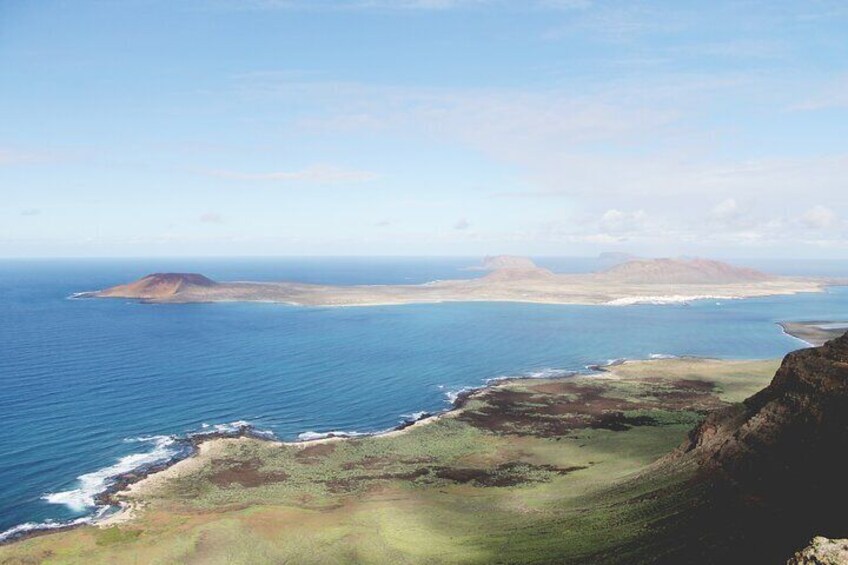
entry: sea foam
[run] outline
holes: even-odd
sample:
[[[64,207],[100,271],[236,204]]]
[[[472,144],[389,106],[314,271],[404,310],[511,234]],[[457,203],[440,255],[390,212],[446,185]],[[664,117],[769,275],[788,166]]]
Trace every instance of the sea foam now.
[[[297,436],[299,441],[312,441],[321,439],[325,439],[337,437],[341,438],[358,437],[372,435],[368,433],[351,431],[340,431],[320,432],[309,431],[301,433]]]
[[[28,522],[14,526],[0,533],[0,543],[6,542],[27,534],[34,531],[40,531],[67,528],[79,525],[92,523],[101,516],[100,515],[88,516],[68,521],[61,521],[47,520],[43,522]]]
[[[131,471],[170,460],[178,454],[175,444],[177,439],[170,436],[145,436],[136,438],[132,438],[126,441],[150,443],[154,445],[150,451],[131,454],[121,458],[115,464],[90,473],[80,475],[77,479],[78,487],[70,490],[44,494],[41,498],[49,503],[64,505],[74,511],[81,512],[96,506],[96,497],[107,489],[115,478]]]

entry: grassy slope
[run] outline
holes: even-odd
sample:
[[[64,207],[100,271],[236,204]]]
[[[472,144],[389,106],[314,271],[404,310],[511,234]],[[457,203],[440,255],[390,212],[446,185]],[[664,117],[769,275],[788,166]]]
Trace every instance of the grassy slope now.
[[[648,465],[677,446],[702,415],[692,408],[708,400],[738,402],[769,383],[778,361],[742,362],[666,360],[626,364],[604,378],[511,383],[470,401],[463,415],[446,418],[392,437],[365,438],[303,448],[253,440],[228,440],[221,452],[190,475],[168,481],[144,496],[145,510],[133,522],[110,528],[86,527],[30,539],[0,548],[0,563],[36,562],[67,563],[407,563],[578,562],[588,560],[637,561],[657,550],[651,546],[695,494],[683,488],[691,469],[657,472]],[[631,424],[646,415],[652,418],[618,431],[592,426],[592,416],[563,433],[551,434],[549,424],[569,417],[570,409],[586,403],[585,390],[594,393],[590,404],[616,403]],[[505,410],[518,415],[493,429],[473,415],[500,413]],[[715,384],[714,392],[692,394],[699,381]]]

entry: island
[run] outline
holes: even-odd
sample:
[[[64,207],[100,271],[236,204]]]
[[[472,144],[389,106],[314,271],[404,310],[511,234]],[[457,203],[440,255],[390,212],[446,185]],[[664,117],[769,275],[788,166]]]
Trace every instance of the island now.
[[[840,552],[848,533],[844,515],[848,494],[844,482],[848,472],[848,335],[820,347],[798,350],[781,361],[726,361],[684,358],[628,362],[595,373],[567,378],[507,380],[462,396],[454,410],[426,418],[401,430],[369,437],[325,439],[293,443],[244,437],[211,439],[202,443],[195,455],[159,472],[127,480],[109,497],[125,510],[99,523],[32,537],[0,547],[0,563],[189,563],[517,563],[780,563],[838,563],[805,558]]]
[[[477,278],[437,281],[414,285],[369,285],[347,286],[310,284],[295,282],[216,282],[200,274],[186,273],[154,273],[133,282],[97,291],[78,293],[77,297],[126,298],[159,303],[229,302],[272,302],[306,306],[362,306],[475,301],[594,305],[615,305],[681,303],[701,299],[723,300],[821,291],[828,285],[839,281],[815,278],[773,276],[756,270],[705,259],[632,259],[595,273],[581,274],[558,274],[538,266],[528,258],[499,256],[487,258],[479,268],[487,273]]]

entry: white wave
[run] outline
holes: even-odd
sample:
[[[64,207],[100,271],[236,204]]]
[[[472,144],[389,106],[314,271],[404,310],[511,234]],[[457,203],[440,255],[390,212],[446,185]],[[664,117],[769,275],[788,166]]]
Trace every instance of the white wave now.
[[[14,526],[0,533],[0,543],[2,543],[34,531],[38,531],[51,530],[71,527],[86,524],[94,524],[113,510],[107,506],[99,506],[97,512],[90,515],[71,520],[63,521],[48,519],[43,522],[28,522]]]
[[[653,353],[649,355],[649,359],[657,360],[666,359],[675,359],[679,358],[679,356],[671,354]]]
[[[307,431],[298,435],[298,440],[303,441],[312,441],[320,439],[325,439],[335,437],[358,437],[372,435],[367,433],[351,431],[339,431],[321,432]]]
[[[609,367],[614,367],[625,363],[630,359],[626,358],[617,358],[613,359],[609,359],[605,362],[601,363],[585,365],[584,368],[589,371],[597,371],[604,368]]]
[[[565,377],[574,375],[575,371],[551,368],[546,368],[541,370],[528,373],[521,378],[541,379]]]
[[[84,292],[76,292],[71,294],[66,298],[69,300],[79,299],[82,298],[86,298],[99,291],[86,291]]]
[[[504,375],[485,379],[484,382],[487,385],[496,384],[499,382],[512,379],[547,379],[567,377],[577,374],[577,371],[552,368],[545,368],[540,370],[527,372],[527,373],[515,375]]]
[[[402,414],[401,417],[404,421],[417,421],[422,419],[431,413],[427,411],[419,411],[414,413],[406,414]]]
[[[153,448],[149,452],[131,454],[121,458],[113,465],[94,472],[82,475],[77,478],[78,487],[72,490],[43,494],[42,499],[53,504],[62,504],[75,511],[80,512],[96,506],[95,499],[97,495],[105,491],[116,477],[140,468],[167,461],[177,455],[178,451],[173,447],[176,440],[170,436],[146,436],[127,440],[149,443],[153,443]]]
[[[612,300],[605,303],[606,305],[615,306],[642,305],[661,305],[685,303],[690,301],[705,300],[709,299],[714,300],[732,300],[739,297],[720,295],[659,295],[655,296],[642,296],[626,297]]]
[[[253,426],[250,422],[243,420],[238,420],[233,422],[209,425],[210,424],[204,424],[204,428],[211,428],[214,432],[223,433],[236,433],[242,429]]]
[[[462,387],[462,388],[451,390],[446,392],[445,396],[447,400],[450,404],[455,404],[458,400],[461,395],[474,391],[476,387]]]
[[[257,429],[252,422],[244,420],[238,420],[232,422],[217,424],[201,423],[201,432],[193,432],[188,434],[189,437],[205,434],[213,433],[230,434],[236,434],[245,429],[249,428],[251,434],[268,438],[276,438],[274,432],[270,430]]]
[[[83,517],[75,520],[67,521],[57,521],[49,520],[40,523],[32,522],[28,522],[15,526],[0,533],[0,542],[4,542],[30,532],[63,528],[84,524],[88,524],[94,521],[94,517]]]

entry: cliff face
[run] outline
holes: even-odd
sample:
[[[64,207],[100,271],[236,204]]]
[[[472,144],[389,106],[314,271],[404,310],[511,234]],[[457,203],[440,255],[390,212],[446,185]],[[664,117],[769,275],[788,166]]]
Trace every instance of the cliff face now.
[[[193,273],[154,273],[129,284],[116,286],[97,293],[97,296],[143,299],[154,300],[172,297],[193,287],[210,287],[217,286],[216,282],[202,275]]]
[[[848,478],[848,453],[842,453],[848,446],[848,334],[819,347],[800,350],[787,355],[770,385],[744,402],[744,408],[715,413],[693,431],[684,451],[694,451],[707,468],[721,472],[735,482],[762,490],[773,483],[815,476],[817,485],[838,469]],[[811,469],[813,461],[818,469]],[[832,465],[822,466],[828,460]]]
[[[692,432],[678,457],[693,457],[698,463],[701,480],[710,485],[709,507],[702,520],[704,529],[713,529],[714,543],[742,552],[758,547],[754,555],[786,558],[817,534],[838,538],[848,536],[848,519],[844,516],[848,505],[848,338],[848,334],[817,348],[800,350],[787,355],[770,386],[738,406],[714,413]]]

